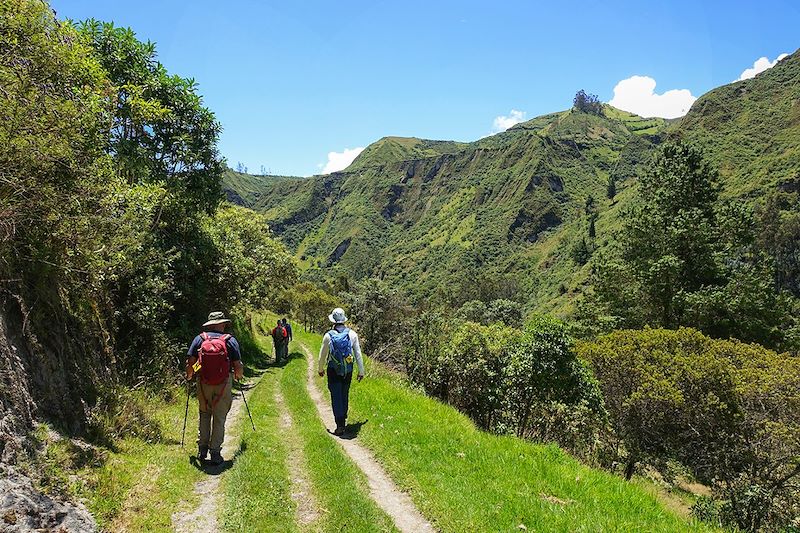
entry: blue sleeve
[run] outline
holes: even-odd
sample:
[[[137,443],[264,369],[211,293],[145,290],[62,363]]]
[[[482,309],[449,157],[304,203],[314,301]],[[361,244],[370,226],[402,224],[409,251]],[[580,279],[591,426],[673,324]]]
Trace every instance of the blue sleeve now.
[[[229,349],[230,359],[233,361],[241,361],[241,352],[239,344],[235,337],[232,336],[228,338],[227,342]]]
[[[202,339],[200,335],[199,335],[194,338],[187,352],[187,357],[197,357],[197,353],[201,344],[202,344]]]

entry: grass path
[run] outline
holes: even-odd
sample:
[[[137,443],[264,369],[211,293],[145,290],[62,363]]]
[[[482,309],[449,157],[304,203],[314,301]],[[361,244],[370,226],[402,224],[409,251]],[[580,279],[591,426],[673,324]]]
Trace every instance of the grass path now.
[[[320,518],[321,514],[308,477],[307,464],[298,432],[287,407],[280,387],[275,387],[275,401],[280,417],[280,428],[288,447],[287,462],[292,489],[291,496],[295,503],[296,510],[295,517],[297,523],[301,529],[307,529]]]
[[[191,512],[179,511],[172,514],[172,521],[173,529],[178,533],[213,533],[219,530],[218,516],[222,497],[220,487],[225,471],[229,469],[241,451],[243,425],[241,420],[242,416],[249,419],[246,414],[243,399],[243,395],[251,396],[253,389],[259,384],[257,379],[254,383],[246,385],[238,393],[234,388],[232,405],[226,419],[225,428],[225,437],[221,451],[222,455],[225,460],[221,466],[202,466],[207,476],[194,484],[194,493],[199,496],[199,505]],[[196,402],[189,407],[197,407]],[[251,429],[248,423],[247,430]]]
[[[421,533],[434,531],[432,525],[426,520],[415,506],[407,494],[400,491],[373,456],[371,452],[353,440],[345,438],[337,440],[348,455],[366,476],[369,484],[370,495],[375,501],[393,520],[395,524],[400,531],[411,533]],[[306,344],[301,344],[308,360],[307,385],[310,396],[321,418],[327,427],[334,427],[335,423],[330,406],[323,398],[321,392],[315,383],[317,376],[315,366],[315,358]]]
[[[393,521],[370,496],[368,480],[356,464],[324,429],[322,422],[307,389],[307,363],[301,353],[294,352],[280,375],[280,386],[286,405],[299,433],[310,481],[322,515],[319,521],[313,525],[313,531],[336,532],[341,531],[358,532],[397,531]]]

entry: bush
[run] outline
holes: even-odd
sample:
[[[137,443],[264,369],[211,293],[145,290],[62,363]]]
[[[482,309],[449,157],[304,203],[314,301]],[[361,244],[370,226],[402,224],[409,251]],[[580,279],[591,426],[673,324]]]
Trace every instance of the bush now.
[[[615,432],[625,446],[620,459],[627,463],[626,474],[630,477],[638,460],[655,464],[674,458],[690,468],[698,479],[711,485],[716,498],[722,503],[721,516],[726,523],[750,531],[788,527],[800,504],[800,359],[785,354],[781,355],[754,344],[712,339],[695,330],[683,328],[676,331],[656,329],[618,331],[578,345],[578,353],[590,363],[600,383]]]
[[[484,326],[469,321],[460,325],[453,333],[438,363],[442,369],[444,394],[443,399],[469,416],[483,429],[492,429],[498,420],[505,393],[503,370],[507,362],[507,347],[513,340],[515,336],[514,330],[500,325]]]
[[[505,369],[507,413],[511,421],[510,425],[519,436],[543,440],[553,439],[559,441],[552,429],[564,421],[554,415],[567,413],[570,409],[560,409],[557,405],[576,407],[589,412],[590,416],[575,417],[593,425],[594,429],[585,428],[590,433],[602,427],[605,416],[602,399],[598,385],[585,363],[576,358],[571,338],[564,323],[548,316],[537,316],[527,324],[523,332],[509,347],[509,362]],[[570,438],[565,431],[564,437]]]

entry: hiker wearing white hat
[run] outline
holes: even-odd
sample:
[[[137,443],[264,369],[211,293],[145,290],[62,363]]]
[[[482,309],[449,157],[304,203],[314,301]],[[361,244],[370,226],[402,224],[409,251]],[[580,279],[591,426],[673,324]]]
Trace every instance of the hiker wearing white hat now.
[[[186,376],[189,381],[197,374],[197,395],[199,406],[198,459],[205,460],[210,450],[212,464],[222,464],[221,448],[224,438],[225,422],[232,403],[232,384],[233,378],[240,380],[243,376],[244,367],[241,361],[241,353],[239,344],[233,335],[225,333],[225,328],[231,321],[221,312],[216,311],[208,314],[208,319],[202,326],[204,331],[193,340],[187,353]]]
[[[345,326],[347,318],[343,309],[335,308],[328,317],[333,324],[332,329],[325,334],[319,356],[318,363],[318,373],[320,377],[324,377],[327,369],[328,388],[331,395],[332,408],[336,424],[335,435],[340,436],[345,433],[349,399],[349,390],[352,379],[353,363],[356,363],[358,370],[357,380],[361,381],[364,376],[364,370],[363,359],[357,333]]]

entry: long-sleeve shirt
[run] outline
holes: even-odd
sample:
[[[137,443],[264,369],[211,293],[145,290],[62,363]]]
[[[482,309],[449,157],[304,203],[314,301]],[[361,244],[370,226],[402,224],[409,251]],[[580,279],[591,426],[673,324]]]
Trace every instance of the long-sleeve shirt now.
[[[351,329],[349,331],[349,336],[359,375],[364,375],[364,368],[363,359],[360,347],[358,336],[356,332]],[[324,335],[321,349],[319,354],[318,363],[318,372],[324,372],[327,367],[330,350],[331,339],[330,332],[329,332]],[[333,328],[339,332],[343,331],[345,327],[341,325],[337,325]]]

